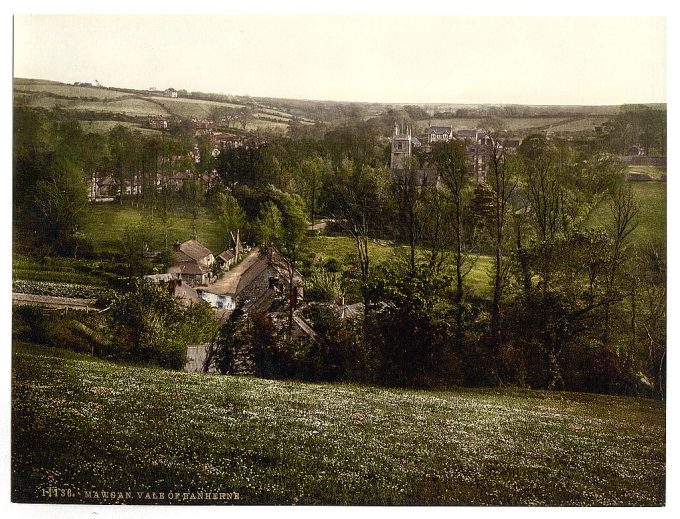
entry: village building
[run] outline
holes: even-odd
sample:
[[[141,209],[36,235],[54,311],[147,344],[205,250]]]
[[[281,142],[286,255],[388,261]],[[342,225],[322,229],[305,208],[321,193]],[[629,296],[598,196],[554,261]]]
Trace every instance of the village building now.
[[[290,285],[290,275],[288,262],[279,252],[272,248],[266,253],[262,254],[259,248],[254,248],[240,263],[223,275],[221,279],[207,287],[201,287],[197,290],[199,296],[217,309],[234,310],[239,304],[246,310],[254,307],[260,311],[268,311],[274,300],[279,296],[287,298]],[[304,282],[300,273],[296,269],[292,275],[293,291],[293,304],[296,305],[303,298]]]
[[[149,115],[147,123],[149,128],[156,129],[160,130],[168,128],[168,122],[166,118],[162,115]]]
[[[447,142],[455,138],[453,134],[453,130],[451,126],[431,126],[426,130],[427,138],[427,142],[431,144],[439,142]]]
[[[166,96],[173,98],[177,98],[178,96],[178,91],[172,87],[167,89],[164,92]]]
[[[211,251],[194,239],[191,239],[181,243],[178,240],[173,246],[172,254],[173,264],[167,271],[171,274],[178,274],[181,280],[190,286],[203,285],[209,284],[213,279],[212,269],[215,259]]]

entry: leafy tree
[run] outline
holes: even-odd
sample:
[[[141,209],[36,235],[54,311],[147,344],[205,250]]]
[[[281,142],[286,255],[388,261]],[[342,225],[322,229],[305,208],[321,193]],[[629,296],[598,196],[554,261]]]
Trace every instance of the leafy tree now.
[[[230,246],[232,239],[246,224],[246,216],[234,196],[224,193],[219,193],[216,197],[216,204],[218,207],[218,219],[222,232],[223,242],[226,249]]]
[[[324,160],[320,157],[316,156],[302,162],[299,176],[300,190],[302,195],[306,200],[310,218],[311,225],[314,226],[315,216],[318,207],[319,196],[323,186],[322,181],[326,167]]]
[[[434,276],[431,270],[417,268],[415,272],[397,272],[387,267],[379,280],[371,284],[371,299],[381,303],[373,306],[368,318],[369,339],[379,353],[380,362],[379,381],[383,383],[410,386],[427,386],[439,383],[459,383],[463,380],[459,357],[452,350],[451,338],[450,309],[442,295],[451,280]]]
[[[255,224],[256,232],[258,237],[258,241],[263,248],[267,249],[279,243],[283,234],[283,222],[281,212],[274,202],[267,202],[261,209]]]
[[[326,207],[331,215],[354,240],[357,253],[357,262],[360,268],[360,278],[364,302],[367,308],[369,300],[368,283],[371,277],[371,261],[369,245],[369,240],[377,234],[385,217],[385,201],[387,190],[386,170],[366,166],[356,170],[352,161],[344,161],[336,176],[324,183],[329,186]]]
[[[186,358],[186,343],[179,339],[178,331],[181,325],[181,310],[177,302],[166,292],[159,287],[143,281],[134,282],[132,291],[117,295],[111,307],[111,317],[117,356],[123,359],[153,364],[179,369],[184,365]]]

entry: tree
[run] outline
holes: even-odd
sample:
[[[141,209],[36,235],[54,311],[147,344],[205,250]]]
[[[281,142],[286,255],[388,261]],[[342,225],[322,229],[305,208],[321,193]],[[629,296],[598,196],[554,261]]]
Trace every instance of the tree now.
[[[253,110],[249,107],[243,107],[237,111],[236,115],[236,119],[238,120],[241,125],[243,130],[245,130],[248,123],[252,120],[253,116]]]
[[[506,157],[505,151],[497,137],[490,135],[491,143],[489,147],[489,174],[488,179],[493,195],[493,206],[491,216],[492,239],[494,251],[493,280],[493,294],[491,314],[491,333],[493,344],[500,345],[501,338],[500,313],[502,295],[508,267],[505,261],[505,237],[506,221],[510,199],[517,186],[516,173],[512,157]]]
[[[357,254],[357,260],[360,270],[360,280],[362,293],[366,309],[368,307],[370,296],[367,288],[371,275],[371,261],[369,245],[370,238],[374,236],[379,228],[384,217],[384,203],[386,188],[386,170],[365,166],[356,171],[351,161],[344,161],[335,177],[325,184],[329,186],[328,193],[327,207],[334,220],[338,222],[354,240]]]
[[[604,310],[602,343],[606,346],[609,341],[611,303],[618,298],[615,294],[616,287],[622,262],[625,257],[627,242],[630,235],[637,227],[638,206],[634,198],[630,184],[618,184],[612,193],[611,204],[613,219],[613,227],[611,232],[612,240],[612,248],[610,260],[610,266],[606,280],[606,288],[607,298]]]
[[[218,193],[216,203],[218,210],[218,219],[222,233],[225,248],[229,247],[233,239],[240,231],[244,226],[246,222],[246,216],[234,196],[224,193]]]
[[[110,315],[115,347],[115,356],[123,359],[159,365],[179,369],[185,365],[187,342],[181,338],[181,308],[168,292],[153,284],[143,281],[136,281],[129,292],[116,295],[111,307]]]
[[[314,225],[319,196],[322,188],[322,180],[324,176],[324,172],[326,165],[323,158],[316,156],[305,160],[301,164],[299,177],[300,181],[302,194],[306,200],[310,218],[311,225]]]
[[[278,240],[278,248],[285,257],[289,283],[289,308],[288,331],[288,339],[292,341],[292,332],[293,314],[297,301],[297,287],[295,283],[295,276],[306,247],[308,222],[305,216],[305,207],[302,199],[299,195],[283,194],[283,227]]]
[[[381,301],[368,315],[368,339],[379,353],[380,362],[379,379],[381,383],[409,386],[428,386],[439,383],[460,383],[461,377],[459,358],[451,349],[451,329],[449,308],[443,296],[444,290],[451,280],[432,275],[431,269],[422,269],[418,266],[415,272],[399,271],[388,267],[377,280],[371,283],[372,300]]]
[[[283,233],[283,222],[281,212],[274,202],[269,201],[261,209],[255,224],[255,228],[259,243],[265,250],[279,243]]]
[[[434,146],[432,152],[432,163],[439,174],[449,200],[450,227],[452,234],[453,255],[455,272],[455,287],[454,302],[456,310],[456,323],[455,332],[458,345],[462,345],[463,337],[463,316],[464,278],[471,270],[474,264],[474,260],[471,254],[471,246],[472,236],[466,236],[465,227],[465,221],[470,208],[470,200],[471,188],[467,165],[467,155],[464,143],[457,141],[453,141],[446,143],[439,143]]]
[[[396,210],[396,226],[408,246],[408,256],[407,261],[410,272],[415,273],[417,262],[417,246],[422,238],[424,223],[424,206],[425,194],[428,187],[424,186],[424,181],[421,177],[415,160],[410,160],[404,169],[392,176],[391,189]]]
[[[144,252],[145,246],[148,242],[148,236],[144,229],[134,227],[126,226],[123,231],[119,246],[125,262],[127,273],[128,282],[132,282],[133,278],[144,273],[147,266],[144,256]]]
[[[44,236],[59,250],[66,253],[66,248],[78,229],[87,204],[87,190],[81,169],[76,164],[65,158],[60,158],[51,165],[51,173],[49,177],[37,183],[36,188],[35,206],[37,209]]]

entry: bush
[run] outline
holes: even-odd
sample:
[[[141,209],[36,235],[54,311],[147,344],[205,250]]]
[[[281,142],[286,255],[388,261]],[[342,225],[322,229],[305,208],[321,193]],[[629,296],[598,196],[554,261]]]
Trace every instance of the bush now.
[[[14,339],[87,353],[97,353],[102,351],[109,342],[108,338],[94,330],[101,324],[99,316],[89,315],[81,311],[71,311],[67,313],[61,313],[57,311],[50,311],[34,306],[19,306],[13,308],[12,334]]]

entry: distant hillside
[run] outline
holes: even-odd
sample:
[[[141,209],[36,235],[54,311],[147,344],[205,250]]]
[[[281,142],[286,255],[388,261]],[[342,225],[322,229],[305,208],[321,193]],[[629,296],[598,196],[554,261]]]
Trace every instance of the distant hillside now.
[[[190,93],[177,98],[166,97],[162,92],[133,90],[120,88],[93,86],[77,86],[52,81],[18,78],[14,79],[14,104],[22,106],[67,112],[82,120],[84,125],[94,131],[105,131],[115,124],[122,123],[141,129],[149,116],[174,117],[180,119],[208,119],[214,114],[216,109],[243,109],[247,107],[252,111],[252,115],[246,124],[245,131],[263,131],[285,132],[293,121],[303,125],[311,125],[316,121],[303,116],[296,116],[279,107],[270,103],[262,104],[248,100],[230,97],[230,102],[208,99],[207,97],[223,98],[228,96],[222,96],[198,93]]]
[[[450,125],[457,129],[479,127],[480,120],[490,117],[501,119],[509,131],[519,135],[541,130],[564,134],[590,132],[620,111],[620,106],[564,106],[496,104],[492,105],[441,103],[413,104],[345,102],[238,96],[210,93],[181,91],[177,98],[166,96],[163,92],[99,86],[79,86],[39,79],[14,78],[14,104],[18,105],[66,112],[89,123],[88,127],[94,131],[104,131],[119,122],[141,129],[149,116],[161,116],[183,119],[209,119],[218,109],[235,110],[248,108],[252,114],[246,124],[245,130],[285,133],[291,124],[310,128],[318,122],[331,126],[353,123],[374,118],[382,121],[405,120],[421,133],[429,124]],[[665,109],[665,104],[649,105]]]

